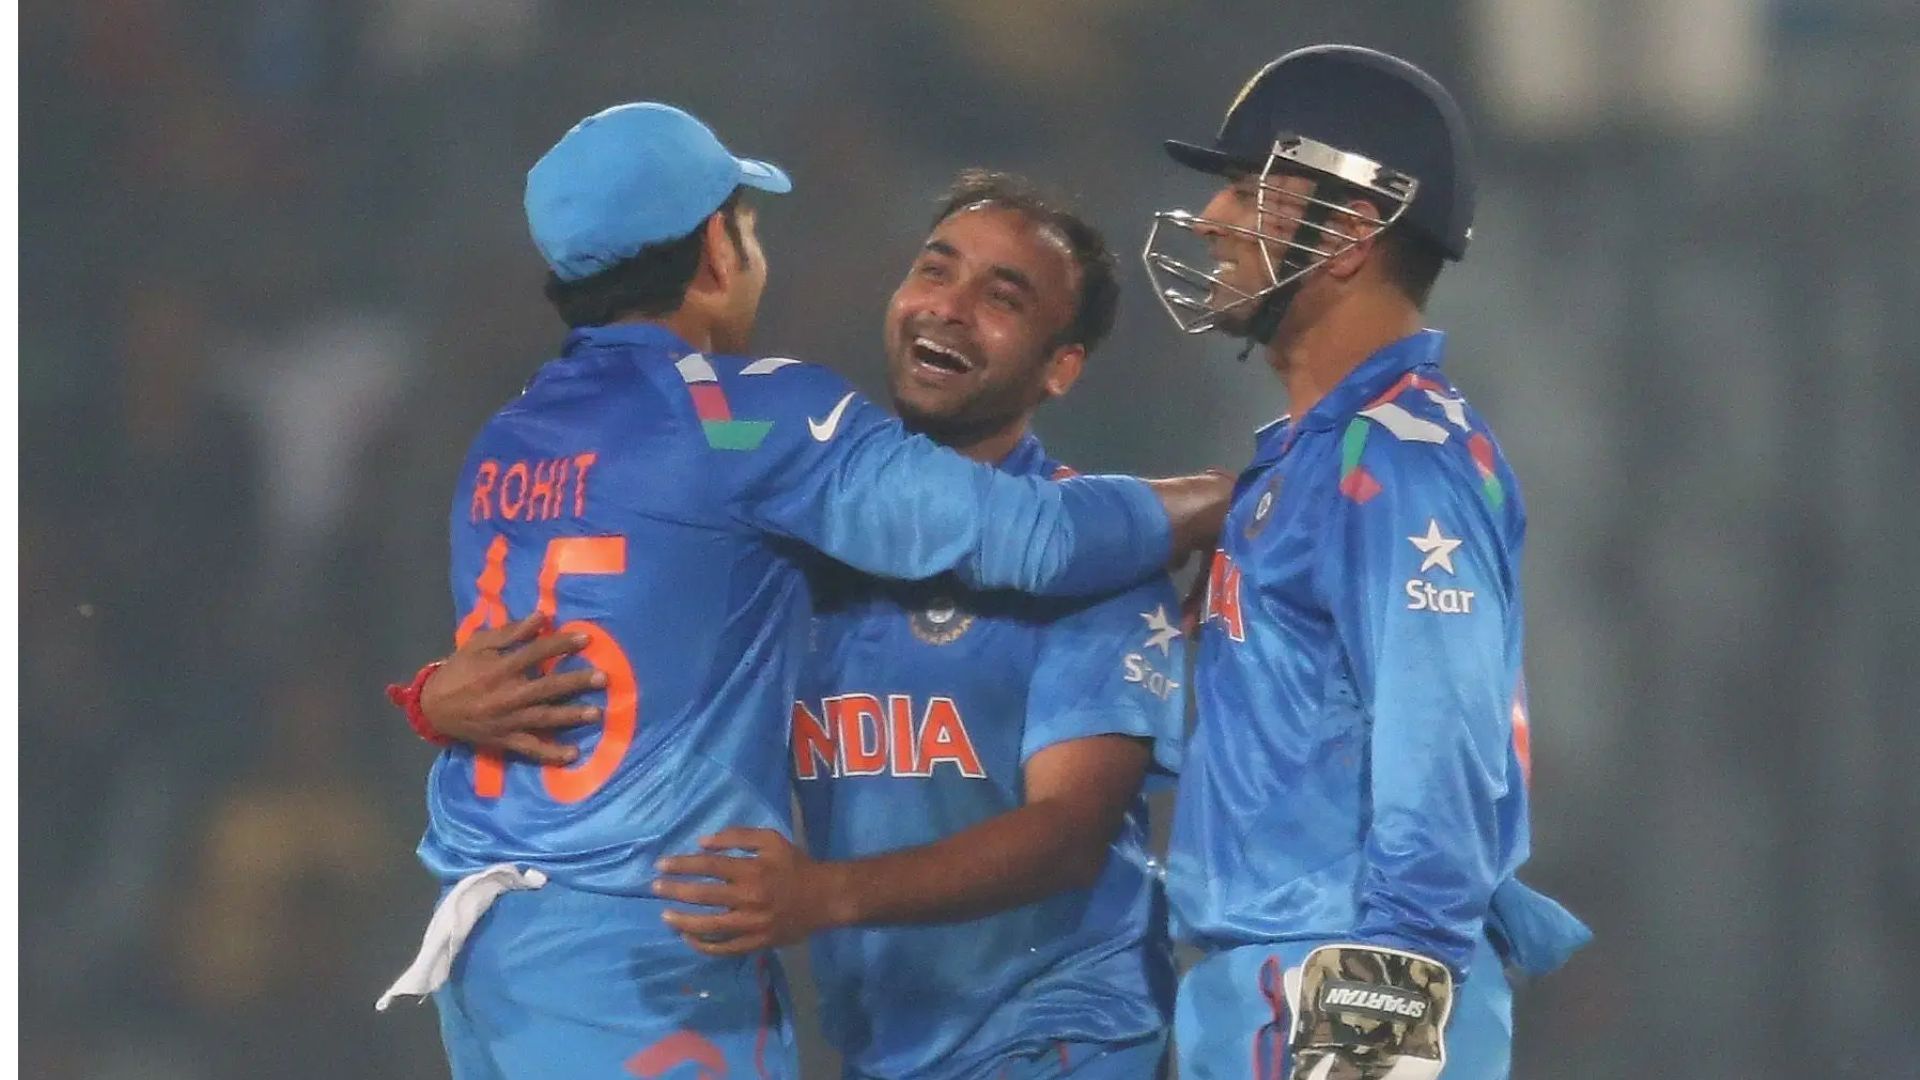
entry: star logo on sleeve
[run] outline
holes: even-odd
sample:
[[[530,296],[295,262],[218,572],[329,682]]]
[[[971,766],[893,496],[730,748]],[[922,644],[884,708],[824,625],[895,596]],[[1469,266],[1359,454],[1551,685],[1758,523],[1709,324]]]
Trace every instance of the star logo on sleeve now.
[[[1463,541],[1459,539],[1445,537],[1435,519],[1430,518],[1429,527],[1425,535],[1408,537],[1410,541],[1424,557],[1418,572],[1424,572],[1438,565],[1451,575],[1456,573],[1452,558],[1453,554]]]
[[[1157,648],[1166,656],[1170,656],[1171,643],[1176,638],[1183,636],[1183,631],[1170,621],[1164,605],[1157,605],[1153,611],[1140,613],[1140,617],[1146,622],[1149,634],[1142,648]]]

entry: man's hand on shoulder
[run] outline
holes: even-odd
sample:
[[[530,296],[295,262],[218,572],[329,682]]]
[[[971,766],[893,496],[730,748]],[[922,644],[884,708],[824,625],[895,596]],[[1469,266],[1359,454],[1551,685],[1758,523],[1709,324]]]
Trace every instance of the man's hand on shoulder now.
[[[1171,560],[1174,565],[1183,564],[1192,551],[1210,551],[1217,542],[1230,506],[1234,477],[1220,470],[1211,469],[1199,474],[1145,481],[1160,498],[1171,522],[1173,537]]]
[[[551,738],[552,731],[598,721],[601,711],[592,705],[564,704],[571,698],[605,686],[605,674],[593,669],[554,674],[537,674],[542,663],[580,651],[587,643],[586,635],[551,633],[549,617],[537,613],[512,624],[476,632],[434,672],[421,689],[420,708],[429,725],[440,735],[479,748],[513,753],[540,764],[570,764],[578,751]]]

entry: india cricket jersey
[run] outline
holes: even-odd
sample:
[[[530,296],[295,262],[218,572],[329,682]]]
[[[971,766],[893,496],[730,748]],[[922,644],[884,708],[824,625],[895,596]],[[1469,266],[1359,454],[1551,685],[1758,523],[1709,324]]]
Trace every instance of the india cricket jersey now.
[[[1525,519],[1517,484],[1487,427],[1438,369],[1445,337],[1428,331],[1391,344],[1364,362],[1304,415],[1261,430],[1253,463],[1241,476],[1212,570],[1196,677],[1198,719],[1180,789],[1168,866],[1176,936],[1210,950],[1262,942],[1362,941],[1433,955],[1462,975],[1481,937],[1491,894],[1524,861],[1528,846],[1524,705],[1520,692],[1522,632],[1519,562]]]
[[[576,330],[519,397],[488,421],[462,467],[451,517],[452,575],[460,638],[540,609],[591,641],[576,659],[605,673],[604,721],[565,734],[582,752],[575,765],[543,767],[457,746],[442,752],[429,777],[430,822],[419,855],[444,882],[506,861],[543,870],[558,885],[644,897],[658,856],[696,850],[698,837],[730,825],[788,829],[790,777],[786,724],[807,642],[811,606],[798,557],[812,547],[868,572],[918,580],[949,571],[977,584],[1067,595],[1112,590],[1145,578],[1166,558],[1170,541],[1164,512],[1148,487],[1125,477],[1058,482],[997,471],[911,435],[828,370],[786,359],[702,356],[660,325],[630,324]]]
[[[835,567],[818,575],[814,648],[792,714],[793,766],[810,846],[816,859],[849,860],[934,842],[1022,805],[1024,762],[1047,746],[1092,735],[1121,734],[1151,739],[1160,771],[1177,768],[1182,735],[1185,667],[1177,597],[1165,575],[1101,601],[1063,601],[965,589],[947,577],[916,583],[884,582]],[[844,929],[814,936],[812,953],[826,1030],[857,1075],[878,1078],[974,1078],[993,1075],[989,1065],[1016,1053],[1055,1053],[1057,1043],[1119,1043],[1154,1036],[1169,1022],[1172,976],[1159,884],[1147,863],[1145,798],[1135,801],[1097,884],[962,924]],[[999,467],[1010,475],[1044,478],[1065,473],[1029,435]]]

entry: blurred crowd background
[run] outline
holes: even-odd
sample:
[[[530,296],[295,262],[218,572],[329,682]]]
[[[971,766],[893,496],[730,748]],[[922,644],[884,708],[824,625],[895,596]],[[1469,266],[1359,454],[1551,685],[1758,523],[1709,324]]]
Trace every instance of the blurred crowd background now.
[[[1442,277],[1431,320],[1453,331],[1450,371],[1500,431],[1531,502],[1529,643],[1535,731],[1535,857],[1527,874],[1596,925],[1597,945],[1520,996],[1520,1077],[1920,1077],[1920,854],[1920,721],[1909,692],[1920,598],[1912,568],[1920,395],[1920,11],[1908,0],[1344,0],[1340,3],[964,0],[911,3],[642,3],[634,0],[23,0],[21,7],[21,1075],[52,1080],[442,1076],[431,1010],[375,1016],[371,1001],[412,952],[434,890],[413,862],[428,757],[380,695],[450,639],[444,524],[452,474],[472,431],[559,343],[518,205],[524,169],[578,117],[624,99],[664,98],[693,108],[740,150],[785,164],[798,187],[761,217],[774,272],[760,328],[762,350],[825,361],[879,390],[879,314],[949,177],[968,164],[1017,169],[1072,195],[1125,255],[1121,325],[1071,399],[1042,415],[1054,451],[1086,469],[1170,471],[1243,462],[1251,428],[1285,409],[1275,380],[1226,342],[1176,336],[1132,258],[1154,209],[1202,203],[1208,187],[1158,153],[1161,137],[1207,138],[1246,75],[1289,47],[1335,39],[1400,51],[1454,87],[1477,127],[1483,197],[1472,257]]]

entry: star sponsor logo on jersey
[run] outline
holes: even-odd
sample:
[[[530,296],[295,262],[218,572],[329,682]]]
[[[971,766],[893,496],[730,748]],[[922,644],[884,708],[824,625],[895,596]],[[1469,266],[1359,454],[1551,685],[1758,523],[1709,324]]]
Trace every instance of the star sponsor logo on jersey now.
[[[1183,632],[1170,618],[1164,605],[1157,605],[1152,611],[1139,613],[1149,631],[1140,651],[1127,654],[1123,659],[1124,682],[1139,685],[1161,700],[1167,700],[1182,685],[1170,675],[1158,669],[1153,663],[1152,650],[1158,649],[1163,663],[1171,661],[1171,648],[1173,641],[1183,636]]]
[[[1442,614],[1471,614],[1476,594],[1471,590],[1455,587],[1438,587],[1419,577],[1408,579],[1403,588],[1408,600],[1407,609],[1415,611],[1431,611]],[[1424,574],[1430,570],[1441,570],[1450,576],[1458,574],[1452,557],[1463,543],[1461,539],[1447,537],[1436,519],[1430,518],[1426,534],[1407,537],[1423,558],[1416,573]]]
[[[1170,655],[1172,642],[1183,635],[1183,631],[1170,620],[1164,605],[1157,605],[1152,611],[1139,613],[1146,625],[1149,633],[1142,648],[1158,648],[1164,658]]]
[[[1443,569],[1450,575],[1457,573],[1451,557],[1464,541],[1459,539],[1446,537],[1436,519],[1430,518],[1427,532],[1422,536],[1411,536],[1406,539],[1424,556],[1419,571],[1423,573],[1436,567]]]
[[[1183,685],[1170,675],[1156,668],[1150,654],[1128,653],[1123,659],[1124,679],[1126,683],[1139,685],[1149,693],[1165,702]]]
[[[1404,591],[1408,599],[1407,609],[1414,611],[1431,611],[1443,614],[1471,614],[1477,594],[1473,591],[1457,588],[1440,588],[1415,577],[1405,582]]]
[[[1267,482],[1255,504],[1253,514],[1243,529],[1245,539],[1252,540],[1261,534],[1272,517],[1274,509],[1277,504],[1283,477],[1276,475]]]
[[[946,645],[958,640],[975,622],[974,614],[961,608],[952,596],[938,595],[930,600],[924,609],[910,613],[910,627],[917,639],[932,645]]]

